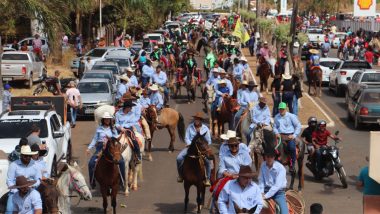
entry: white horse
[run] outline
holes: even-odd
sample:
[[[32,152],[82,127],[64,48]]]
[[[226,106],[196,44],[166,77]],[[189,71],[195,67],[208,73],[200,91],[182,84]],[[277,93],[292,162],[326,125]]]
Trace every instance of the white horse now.
[[[60,193],[58,200],[58,208],[60,213],[71,214],[71,203],[70,198],[72,197],[72,193],[75,192],[78,194],[81,199],[88,200],[92,200],[92,195],[90,190],[86,183],[85,179],[83,175],[80,171],[78,166],[75,162],[73,167],[65,163],[61,163],[59,168],[60,174],[59,178],[57,182],[57,187]]]
[[[211,114],[211,107],[213,102],[214,102],[216,95],[214,85],[207,85],[206,83],[205,89],[206,91],[204,103],[205,104],[204,108],[205,107],[206,112]],[[210,115],[209,120],[209,124],[211,128],[213,123],[211,115]]]
[[[138,175],[141,181],[143,179],[142,162],[141,163],[136,165],[133,161],[132,154],[133,156],[133,151],[129,143],[128,142],[129,140],[124,136],[126,135],[122,135],[120,141],[119,141],[122,145],[122,149],[124,149],[124,151],[122,151],[122,156],[125,162],[125,177],[127,181],[125,181],[125,195],[128,196],[130,192],[129,189],[129,185],[131,189],[132,190],[137,190],[138,188]],[[136,137],[140,141],[142,145],[140,147],[141,156],[142,156],[144,151],[145,145],[145,139],[140,133],[136,132],[134,132]]]

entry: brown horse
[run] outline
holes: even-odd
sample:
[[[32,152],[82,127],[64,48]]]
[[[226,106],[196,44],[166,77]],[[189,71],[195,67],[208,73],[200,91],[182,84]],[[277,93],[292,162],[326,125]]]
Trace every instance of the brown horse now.
[[[204,136],[198,133],[193,139],[189,147],[182,166],[185,194],[185,201],[184,199],[185,207],[184,209],[186,213],[187,211],[189,199],[189,190],[192,185],[196,186],[197,190],[197,212],[200,213],[205,199],[205,186],[204,182],[206,178],[205,161],[204,159],[206,158],[213,161],[215,166],[215,159],[211,149],[208,144]],[[213,169],[211,181],[215,180],[215,171]]]
[[[224,124],[227,123],[229,124],[229,129],[233,130],[233,117],[235,112],[237,112],[237,106],[238,108],[237,100],[232,98],[233,97],[224,97],[223,100],[221,108],[219,112],[214,111],[212,114],[212,118],[213,122],[216,118],[217,124],[218,134],[223,133],[225,133]],[[215,136],[215,123],[213,123],[212,128],[213,135]]]
[[[47,179],[45,180],[41,180],[41,182],[37,190],[40,193],[42,201],[43,213],[47,213],[56,214],[61,213],[59,212],[58,203],[58,199],[60,195],[60,193],[56,185],[57,184],[57,180],[51,179]]]
[[[116,214],[116,197],[118,192],[120,181],[120,170],[118,164],[122,158],[121,153],[121,145],[116,138],[111,138],[106,144],[106,148],[102,152],[101,156],[98,161],[96,166],[95,173],[95,179],[98,181],[103,199],[103,209],[104,213],[107,213],[107,208],[108,204],[107,200],[107,196],[111,194],[111,204],[113,208],[113,213]]]
[[[259,72],[260,82],[260,91],[263,92],[265,87],[265,90],[268,94],[268,81],[269,77],[273,77],[273,75],[271,71],[271,67],[267,62],[264,57],[260,56],[259,61],[260,64],[258,72]]]
[[[309,74],[308,83],[309,87],[308,92],[310,95],[318,96],[321,96],[322,94],[321,90],[322,86],[322,71],[320,67],[318,66],[311,66],[309,69]],[[311,87],[315,88],[314,89],[314,93],[311,93]]]
[[[174,152],[174,147],[175,135],[176,127],[178,130],[178,134],[181,141],[184,141],[185,133],[185,128],[184,119],[181,113],[171,108],[163,108],[159,115],[155,105],[150,105],[146,111],[146,119],[149,125],[150,130],[151,134],[151,138],[153,139],[153,135],[156,129],[160,129],[165,128],[167,129],[171,137],[170,144],[168,148],[170,152]],[[151,142],[148,142],[147,144],[148,156],[151,160]]]

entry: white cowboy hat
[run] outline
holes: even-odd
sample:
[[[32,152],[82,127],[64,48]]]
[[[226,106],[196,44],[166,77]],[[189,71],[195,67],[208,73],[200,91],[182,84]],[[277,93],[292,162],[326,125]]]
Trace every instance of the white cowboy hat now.
[[[247,61],[247,60],[243,55],[240,59],[240,61],[248,62]]]
[[[214,73],[219,73],[219,69],[217,68],[213,68],[212,71]]]
[[[128,72],[134,72],[134,71],[131,67],[127,67],[125,70]]]
[[[119,76],[119,79],[124,80],[128,82],[129,82],[130,79],[129,78],[126,74],[122,74],[124,75]]]
[[[34,155],[38,154],[38,151],[36,151],[32,152],[30,147],[29,145],[25,145],[21,147],[21,149],[20,154],[25,155]]]
[[[221,74],[227,74],[227,72],[223,69],[222,69],[218,72]]]
[[[182,43],[188,43],[188,41],[184,39],[183,41],[182,39]]]
[[[310,49],[309,52],[313,54],[319,54],[319,51],[315,49]]]
[[[220,135],[220,138],[224,140],[229,140],[231,138],[235,138],[239,139],[236,135],[236,131],[230,130],[228,130],[226,134],[224,134]]]
[[[264,45],[267,44],[269,43],[266,41],[264,41]]]
[[[293,77],[288,73],[286,73],[281,76],[286,80],[290,79]]]
[[[102,119],[111,119],[114,117],[108,112],[104,112],[103,116],[102,114]]]
[[[159,88],[158,87],[156,84],[154,84],[148,88],[152,91],[158,91]]]
[[[230,45],[235,46],[235,42],[233,40]]]
[[[226,84],[226,81],[222,79],[223,80],[219,80],[218,83],[219,84]]]
[[[70,81],[68,85],[68,87],[75,87],[76,85],[74,81]]]
[[[247,80],[243,80],[241,84],[242,85],[248,85],[248,81]]]

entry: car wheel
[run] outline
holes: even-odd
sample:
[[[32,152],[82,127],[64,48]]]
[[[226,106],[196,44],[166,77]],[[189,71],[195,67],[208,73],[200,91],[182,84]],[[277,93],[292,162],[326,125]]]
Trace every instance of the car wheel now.
[[[358,117],[356,115],[354,122],[354,128],[358,130],[361,129],[362,125],[359,121]]]

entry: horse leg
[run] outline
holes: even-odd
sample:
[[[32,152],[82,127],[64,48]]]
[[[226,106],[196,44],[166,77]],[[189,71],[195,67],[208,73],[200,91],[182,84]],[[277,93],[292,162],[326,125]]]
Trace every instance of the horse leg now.
[[[289,174],[291,174],[291,181],[289,187],[289,189],[293,190],[294,183],[295,177],[295,171],[293,171]],[[289,166],[290,168],[290,165]]]
[[[304,185],[304,179],[303,164],[303,157],[304,156],[298,158],[298,174],[299,180],[298,191],[301,191]]]
[[[202,200],[201,193],[202,185],[200,184],[198,184],[197,189],[197,199],[196,197],[197,203],[197,213],[201,213],[202,205]]]
[[[186,213],[187,211],[189,199],[189,194],[190,184],[188,184],[188,183],[185,179],[184,183],[185,195],[184,204],[185,202],[184,212]]]
[[[111,197],[111,204],[113,208],[113,214],[116,214],[116,198],[118,190],[118,184],[115,184],[115,187],[112,188]]]
[[[132,175],[131,186],[131,190],[136,191],[137,191],[138,188],[137,181],[138,183],[137,178],[138,180],[137,176],[139,171],[140,164],[142,163],[138,164],[132,169]]]
[[[170,144],[168,148],[170,153],[174,151],[174,147],[175,135],[175,126],[168,126],[167,128],[170,135]]]
[[[99,185],[101,186],[101,192],[103,200],[103,210],[104,214],[108,213],[107,212],[108,203],[107,200],[108,190],[107,186],[103,185]]]

